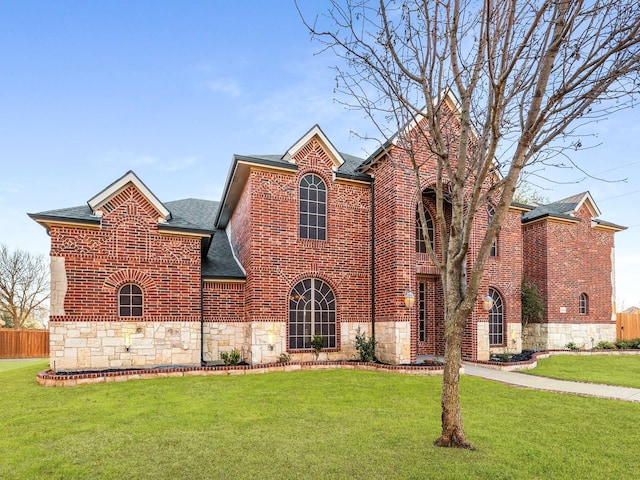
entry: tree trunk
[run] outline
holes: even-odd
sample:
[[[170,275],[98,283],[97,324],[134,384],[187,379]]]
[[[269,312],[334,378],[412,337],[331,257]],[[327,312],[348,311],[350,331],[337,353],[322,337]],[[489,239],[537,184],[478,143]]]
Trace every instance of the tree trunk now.
[[[442,409],[442,434],[434,443],[436,446],[472,449],[475,448],[466,440],[462,423],[462,419],[459,401],[459,383],[461,360],[461,346],[464,327],[460,326],[457,318],[460,314],[456,312],[449,312],[445,321],[446,326],[453,324],[453,328],[444,328],[451,333],[445,335],[445,360],[441,401]]]

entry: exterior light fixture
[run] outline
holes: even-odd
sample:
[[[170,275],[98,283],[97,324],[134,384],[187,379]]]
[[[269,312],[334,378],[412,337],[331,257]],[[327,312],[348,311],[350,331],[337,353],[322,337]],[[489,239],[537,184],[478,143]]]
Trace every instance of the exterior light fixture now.
[[[131,337],[130,333],[126,332],[123,335],[125,349],[128,353],[130,351],[131,343]]]
[[[404,295],[404,300],[405,306],[407,309],[412,308],[415,302],[415,296],[413,292],[409,290],[407,290]]]
[[[268,335],[268,347],[270,351],[273,351],[274,349],[274,335],[271,331]]]
[[[494,302],[493,298],[491,296],[487,295],[484,297],[483,298],[483,309],[488,312],[489,311],[492,309]]]

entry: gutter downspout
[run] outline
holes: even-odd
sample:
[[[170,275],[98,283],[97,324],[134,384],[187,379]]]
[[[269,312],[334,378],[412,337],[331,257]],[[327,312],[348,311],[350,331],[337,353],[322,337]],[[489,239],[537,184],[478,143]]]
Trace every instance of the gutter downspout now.
[[[375,338],[375,233],[375,208],[374,189],[375,179],[373,179],[371,183],[371,263],[371,332],[371,336]]]
[[[201,278],[200,304],[200,334],[201,338],[200,341],[200,360],[201,366],[205,366],[204,351],[204,279]]]

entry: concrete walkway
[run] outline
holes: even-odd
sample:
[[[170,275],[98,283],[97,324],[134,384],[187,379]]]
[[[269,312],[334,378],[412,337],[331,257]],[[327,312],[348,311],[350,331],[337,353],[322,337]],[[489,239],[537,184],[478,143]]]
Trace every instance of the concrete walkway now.
[[[640,389],[634,388],[568,381],[554,379],[515,372],[502,371],[484,367],[475,364],[463,363],[465,375],[478,377],[520,387],[556,392],[623,400],[625,401],[640,402]]]

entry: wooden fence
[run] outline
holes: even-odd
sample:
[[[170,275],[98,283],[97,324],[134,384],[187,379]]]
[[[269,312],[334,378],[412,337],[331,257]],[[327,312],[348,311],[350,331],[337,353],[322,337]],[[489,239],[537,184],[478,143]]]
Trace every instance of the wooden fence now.
[[[616,321],[617,340],[628,340],[640,338],[640,313],[617,313],[616,316],[617,320]]]
[[[49,357],[49,330],[40,330],[24,329],[20,330],[8,329],[0,329],[0,358],[16,358],[45,357]]]

